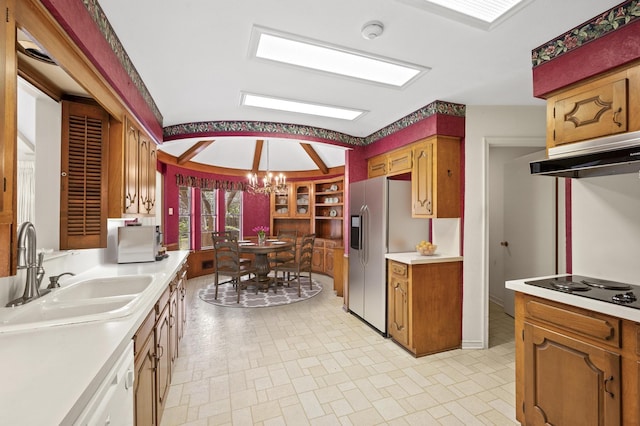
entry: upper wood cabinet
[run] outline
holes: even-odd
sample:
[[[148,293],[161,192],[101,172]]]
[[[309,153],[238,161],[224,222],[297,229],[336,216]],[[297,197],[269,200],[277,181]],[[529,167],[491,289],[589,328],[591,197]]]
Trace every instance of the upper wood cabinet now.
[[[155,142],[128,117],[122,123],[112,120],[111,127],[110,173],[109,192],[109,217],[119,217],[124,214],[143,215],[155,215],[157,148]]]
[[[411,180],[412,184],[412,216],[428,218],[450,218],[461,217],[461,193],[460,184],[461,180],[460,143],[458,138],[441,136],[433,136],[413,144],[413,164]]]
[[[627,78],[608,83],[587,89],[579,93],[560,98],[554,101],[553,107],[554,123],[554,140],[556,145],[609,135],[627,131]]]
[[[390,152],[371,157],[368,161],[368,178],[387,175],[391,176],[411,172],[413,165],[413,151],[410,146],[394,150]]]
[[[378,177],[379,176],[383,176],[387,174],[387,154],[383,154],[372,157],[368,160],[368,178]]]
[[[3,154],[0,163],[0,174],[2,193],[0,197],[0,240],[4,242],[0,247],[0,276],[16,275],[16,261],[15,254],[17,250],[16,242],[17,222],[16,196],[17,132],[17,61],[15,48],[16,40],[15,0],[0,0],[0,9],[6,11],[0,23],[0,150]]]
[[[640,130],[640,92],[640,74],[639,65],[626,69],[617,71],[579,83],[567,89],[558,92],[547,98],[547,148],[552,148],[560,145],[632,131]]]
[[[61,250],[106,247],[107,243],[107,231],[106,227],[107,211],[108,170],[106,161],[109,143],[109,115],[99,106],[94,104],[62,101],[61,171],[60,208],[60,246]]]

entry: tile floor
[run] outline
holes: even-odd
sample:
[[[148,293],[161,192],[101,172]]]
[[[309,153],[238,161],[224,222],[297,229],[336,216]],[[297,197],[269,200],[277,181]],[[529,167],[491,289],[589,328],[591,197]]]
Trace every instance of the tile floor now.
[[[390,340],[382,337],[358,319],[342,310],[342,300],[332,292],[332,279],[314,274],[315,279],[322,281],[325,289],[313,299],[281,307],[246,309],[214,306],[201,301],[196,291],[212,281],[212,275],[188,280],[188,320],[161,425],[359,425],[514,425],[514,356],[513,321],[496,305],[491,305],[490,346],[489,350],[456,350],[415,359]]]

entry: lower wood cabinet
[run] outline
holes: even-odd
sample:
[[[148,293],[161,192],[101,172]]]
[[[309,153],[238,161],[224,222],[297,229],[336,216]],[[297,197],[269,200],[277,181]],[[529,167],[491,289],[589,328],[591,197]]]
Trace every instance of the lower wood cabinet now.
[[[153,328],[156,314],[152,312],[140,328],[134,338],[135,358],[135,382],[134,389],[135,401],[134,405],[135,409],[135,419],[136,425],[156,425],[156,377],[155,340],[153,332]],[[151,328],[148,330],[143,330],[148,322]]]
[[[333,277],[335,265],[334,258],[334,248],[341,246],[341,240],[335,241],[337,240],[316,238],[312,258],[312,271],[315,272],[324,274]]]
[[[410,352],[416,357],[461,347],[462,282],[462,262],[415,264],[411,265],[388,260],[388,331],[391,338]]]
[[[640,325],[607,315],[516,292],[516,418],[524,425],[637,425],[640,420],[640,408],[638,398],[640,387]]]
[[[524,333],[525,357],[525,394],[524,409],[527,414],[527,425],[585,425],[594,424],[619,425],[621,418],[620,370],[621,366],[621,358],[619,354],[525,322]],[[602,419],[604,423],[599,423],[597,419]]]
[[[171,281],[169,285],[145,320],[139,328],[134,337],[135,371],[135,398],[134,402],[136,425],[141,426],[156,425],[160,424],[166,402],[171,380],[173,364],[178,355],[178,344],[183,332],[186,319],[186,309],[185,288],[187,264],[186,260],[181,269]]]

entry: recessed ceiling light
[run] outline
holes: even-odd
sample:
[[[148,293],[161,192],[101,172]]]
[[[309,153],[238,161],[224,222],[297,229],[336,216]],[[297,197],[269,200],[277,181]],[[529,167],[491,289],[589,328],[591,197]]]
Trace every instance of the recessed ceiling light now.
[[[276,61],[282,63],[364,80],[397,87],[401,87],[429,70],[429,68],[402,62],[386,58],[374,56],[288,35],[284,35],[256,27],[254,33],[254,40],[253,52],[256,58]]]
[[[243,105],[292,112],[308,114],[348,120],[355,120],[366,111],[309,103],[305,102],[247,93],[243,93],[241,102]]]
[[[478,27],[489,30],[494,27],[508,17],[520,10],[533,0],[485,0],[481,1],[473,0],[398,0],[400,1],[421,7],[446,17],[450,18]]]

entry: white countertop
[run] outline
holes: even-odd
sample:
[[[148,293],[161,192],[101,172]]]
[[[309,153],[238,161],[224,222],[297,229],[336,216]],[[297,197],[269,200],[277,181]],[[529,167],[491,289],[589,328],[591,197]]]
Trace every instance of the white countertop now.
[[[0,364],[3,368],[2,381],[0,388],[0,425],[52,425],[71,423],[82,411],[92,395],[103,380],[159,298],[187,255],[189,251],[172,251],[168,258],[157,262],[129,264],[110,264],[97,266],[73,277],[74,281],[92,278],[139,274],[153,274],[153,281],[140,297],[144,298],[132,314],[118,319],[39,328],[31,330],[0,333]]]
[[[570,274],[562,274],[543,277],[537,277],[506,281],[505,287],[512,290],[558,302],[606,314],[636,322],[640,322],[640,310],[633,308],[579,296],[526,284],[525,281],[530,281],[568,275]]]
[[[385,254],[385,258],[391,260],[406,264],[414,265],[415,264],[441,263],[462,261],[464,257],[457,255],[452,255],[435,253],[434,255],[428,256],[423,256],[415,252],[404,252],[400,253],[389,253]]]

